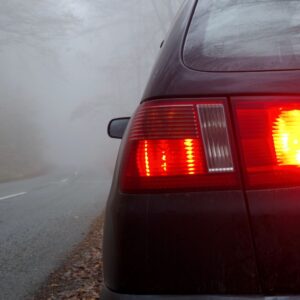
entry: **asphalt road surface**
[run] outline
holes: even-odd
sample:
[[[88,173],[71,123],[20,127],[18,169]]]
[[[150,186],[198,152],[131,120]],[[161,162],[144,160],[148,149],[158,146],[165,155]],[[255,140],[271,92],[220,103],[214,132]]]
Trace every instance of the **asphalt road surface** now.
[[[104,208],[110,184],[109,180],[103,181],[94,174],[74,170],[70,172],[58,172],[54,174],[42,176],[32,179],[0,184],[0,299],[9,300],[26,299],[32,295],[46,279],[50,272],[60,265],[73,246],[82,240],[94,218],[99,215]]]

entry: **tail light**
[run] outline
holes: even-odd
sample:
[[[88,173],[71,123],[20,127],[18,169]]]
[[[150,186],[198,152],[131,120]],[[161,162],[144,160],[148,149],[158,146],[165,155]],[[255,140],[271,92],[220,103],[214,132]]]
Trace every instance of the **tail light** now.
[[[185,190],[235,188],[240,186],[233,162],[230,138],[230,130],[226,118],[226,109],[224,101],[208,101],[200,101],[153,101],[141,104],[134,116],[127,137],[120,177],[121,188],[122,192],[143,192],[180,191]]]
[[[271,98],[264,100],[250,99],[239,100],[233,101],[237,128],[237,135],[243,160],[246,183],[248,188],[257,188],[280,187],[300,185],[300,103],[292,98],[287,98],[282,100]]]

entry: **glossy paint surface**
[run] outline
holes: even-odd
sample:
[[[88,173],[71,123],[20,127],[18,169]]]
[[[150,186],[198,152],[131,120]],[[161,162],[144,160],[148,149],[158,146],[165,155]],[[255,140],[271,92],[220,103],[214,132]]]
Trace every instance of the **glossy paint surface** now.
[[[138,195],[120,194],[118,183],[119,164],[122,158],[123,145],[121,149],[114,182],[107,208],[107,217],[105,230],[104,255],[105,285],[117,293],[138,294],[220,294],[282,295],[300,294],[300,262],[299,258],[300,246],[299,240],[300,226],[299,188],[273,189],[250,190],[246,188],[242,173],[239,174],[243,184],[239,191],[232,191],[152,194]],[[226,97],[231,110],[230,114],[233,125],[239,170],[244,167],[236,133],[237,125],[233,119],[232,103],[236,97],[251,96],[284,96],[300,94],[300,71],[220,72],[206,72],[193,70],[185,65],[182,54],[187,30],[197,1],[187,1],[165,43],[154,68],[142,101],[150,101],[154,99],[222,97]]]
[[[106,219],[104,239],[104,268],[105,284],[108,288],[121,293],[136,294],[171,294],[190,293],[201,294],[205,293],[242,294],[259,292],[258,280],[250,229],[247,216],[247,209],[242,190],[231,191],[146,194],[121,194],[119,187],[119,174],[124,148],[129,132],[127,131],[122,144],[116,168],[114,181],[106,210]],[[170,74],[175,69],[165,69],[170,59],[176,64],[181,64],[180,57],[180,38],[177,34],[186,27],[194,5],[193,1],[188,1],[182,11],[169,38],[164,46],[146,93],[149,97],[155,96],[155,91],[162,89],[165,80],[170,83],[174,80],[178,70],[174,73]],[[159,78],[163,81],[157,86],[156,77],[162,75],[163,69],[168,78]]]

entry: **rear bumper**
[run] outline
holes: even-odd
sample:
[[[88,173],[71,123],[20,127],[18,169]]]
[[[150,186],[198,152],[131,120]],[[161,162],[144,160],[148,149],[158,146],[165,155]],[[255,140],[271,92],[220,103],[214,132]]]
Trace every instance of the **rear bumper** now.
[[[134,295],[122,294],[116,293],[110,290],[105,287],[103,287],[100,299],[105,300],[174,300],[172,299],[181,300],[293,300],[300,299],[300,296],[295,295],[287,296],[260,296],[258,295],[248,296],[212,295]]]
[[[114,189],[107,205],[104,232],[103,254],[104,274],[106,284],[111,290],[129,294],[230,294],[253,294],[259,292],[257,281],[254,255],[246,212],[243,193],[239,191],[211,191],[187,193],[135,195],[123,194]]]

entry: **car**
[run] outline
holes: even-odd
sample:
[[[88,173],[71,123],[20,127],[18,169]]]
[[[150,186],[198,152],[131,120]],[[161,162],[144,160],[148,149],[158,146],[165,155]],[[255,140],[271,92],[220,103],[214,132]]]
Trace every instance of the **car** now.
[[[246,0],[189,0],[184,3],[162,48],[141,101],[132,117],[111,120],[108,129],[109,136],[122,139],[111,190],[106,209],[103,246],[104,282],[102,296],[104,300],[125,300],[252,299],[300,299],[300,2],[291,0]]]

